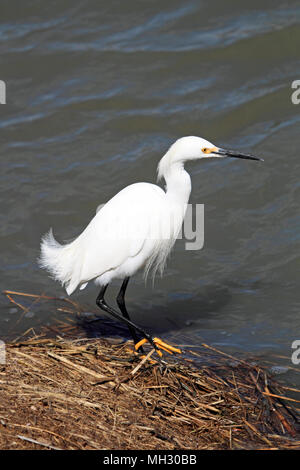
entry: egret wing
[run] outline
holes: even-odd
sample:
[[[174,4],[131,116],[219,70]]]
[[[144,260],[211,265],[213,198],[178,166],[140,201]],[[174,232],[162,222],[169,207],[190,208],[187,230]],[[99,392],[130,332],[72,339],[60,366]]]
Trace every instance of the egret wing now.
[[[156,186],[148,183],[138,183],[127,187],[121,191],[99,210],[88,226],[75,241],[79,245],[82,256],[81,263],[80,282],[87,281],[99,276],[109,270],[115,269],[122,265],[128,258],[137,256],[149,239],[155,239],[155,220],[162,208],[165,194],[163,190]]]

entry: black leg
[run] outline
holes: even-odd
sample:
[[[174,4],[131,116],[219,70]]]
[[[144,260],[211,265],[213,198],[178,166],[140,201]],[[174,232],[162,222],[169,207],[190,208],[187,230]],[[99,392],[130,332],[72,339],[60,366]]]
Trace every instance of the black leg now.
[[[128,327],[130,327],[141,334],[156,350],[157,346],[154,342],[152,337],[141,328],[133,323],[132,321],[125,317],[121,315],[115,310],[109,306],[107,304],[104,298],[104,295],[108,285],[102,287],[98,296],[96,300],[96,303],[98,307],[111,315],[121,321],[126,323]]]
[[[125,303],[125,294],[129,280],[131,278],[128,277],[126,278],[125,278],[123,282],[117,297],[117,303],[123,316],[129,320],[131,320],[130,319]],[[129,330],[135,344],[139,343],[139,339],[136,333],[136,330],[129,325],[128,326]],[[141,347],[140,346],[139,351],[139,352],[143,352],[143,348]]]

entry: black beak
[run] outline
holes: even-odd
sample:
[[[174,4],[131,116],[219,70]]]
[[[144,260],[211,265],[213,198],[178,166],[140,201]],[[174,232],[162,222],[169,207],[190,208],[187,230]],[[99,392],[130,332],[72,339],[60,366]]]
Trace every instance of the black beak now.
[[[217,149],[219,150],[213,153],[215,153],[219,155],[235,158],[247,159],[251,160],[264,161],[263,159],[257,157],[250,154],[242,153],[232,150],[227,150],[220,148]]]

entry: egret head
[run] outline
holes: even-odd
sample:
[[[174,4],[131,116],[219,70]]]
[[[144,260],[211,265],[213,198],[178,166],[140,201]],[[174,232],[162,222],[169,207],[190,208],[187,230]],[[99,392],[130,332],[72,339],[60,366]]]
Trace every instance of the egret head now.
[[[247,153],[242,153],[238,151],[224,149],[216,146],[210,142],[200,137],[188,136],[177,140],[173,145],[174,159],[183,160],[181,161],[193,160],[203,158],[222,158],[229,157],[246,159],[253,160],[259,160],[263,161],[262,159]]]
[[[178,165],[182,166],[185,162],[193,160],[212,158],[224,158],[228,157],[263,161],[262,159],[252,155],[232,150],[227,150],[216,146],[210,142],[200,137],[192,136],[187,136],[179,139],[171,146],[160,162],[158,168],[158,179],[168,174],[171,169]]]

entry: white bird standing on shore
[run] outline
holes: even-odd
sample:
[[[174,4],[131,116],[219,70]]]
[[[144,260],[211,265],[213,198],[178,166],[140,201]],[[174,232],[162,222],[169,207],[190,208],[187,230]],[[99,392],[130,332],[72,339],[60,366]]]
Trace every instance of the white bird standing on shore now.
[[[125,293],[130,277],[143,267],[146,277],[150,269],[154,276],[157,270],[162,273],[168,256],[180,231],[191,191],[191,179],[184,167],[185,162],[199,159],[233,157],[254,160],[263,160],[254,156],[220,148],[200,137],[189,136],[181,138],[174,143],[160,161],[158,167],[158,179],[164,178],[166,185],[165,191],[155,184],[147,183],[136,183],[128,186],[119,192],[100,209],[83,232],[73,242],[63,245],[59,244],[54,238],[51,230],[42,238],[39,265],[48,270],[54,279],[60,281],[70,296],[77,288],[83,289],[92,279],[101,289],[96,301],[98,307],[127,324],[134,341],[136,350],[142,351],[141,345],[149,341],[161,356],[160,348],[170,352],[180,352],[180,349],[172,347],[158,338],[154,338],[130,320],[125,303]],[[122,315],[106,303],[104,295],[109,283],[116,278],[123,281],[117,300]],[[143,337],[140,341],[137,332]]]

